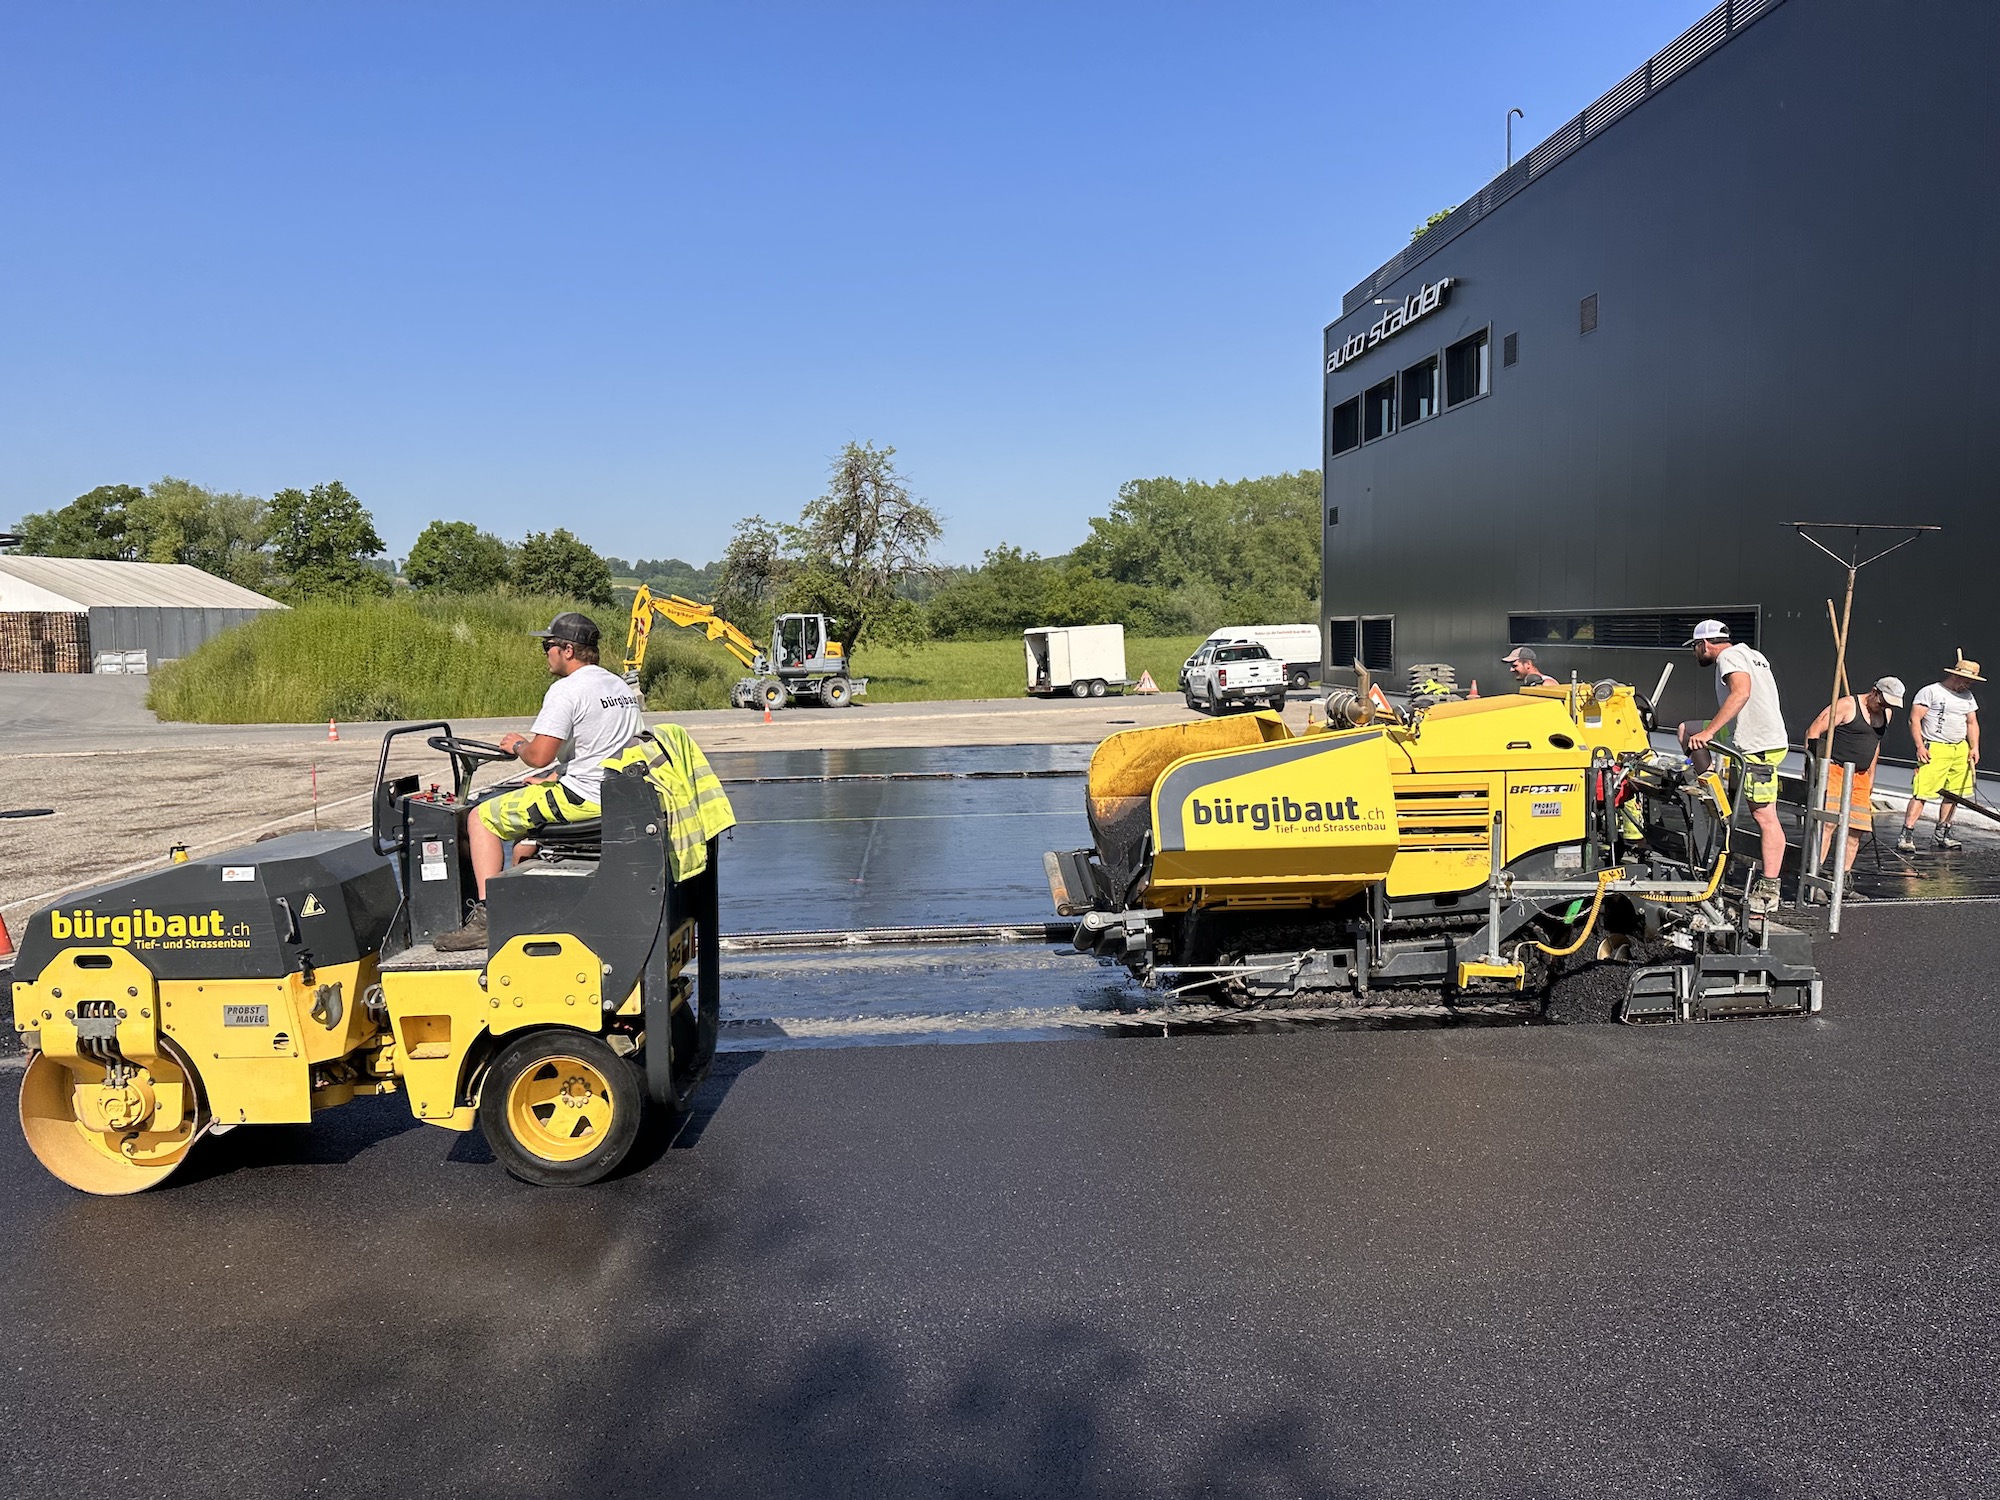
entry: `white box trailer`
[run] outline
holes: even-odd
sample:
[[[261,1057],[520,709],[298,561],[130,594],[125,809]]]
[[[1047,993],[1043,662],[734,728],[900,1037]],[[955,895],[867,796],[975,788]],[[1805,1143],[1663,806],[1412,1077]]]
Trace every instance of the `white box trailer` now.
[[[1048,696],[1060,693],[1098,697],[1131,685],[1127,676],[1122,623],[1105,625],[1031,628],[1023,632],[1027,691],[1030,695]]]
[[[1213,632],[1208,641],[1252,641],[1264,646],[1271,655],[1286,666],[1288,688],[1302,691],[1320,674],[1322,659],[1322,638],[1320,628],[1313,623],[1228,627]]]

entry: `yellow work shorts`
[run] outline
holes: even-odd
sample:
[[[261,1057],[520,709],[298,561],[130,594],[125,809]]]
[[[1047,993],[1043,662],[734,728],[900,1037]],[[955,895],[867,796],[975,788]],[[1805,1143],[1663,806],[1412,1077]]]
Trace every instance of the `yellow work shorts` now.
[[[1779,770],[1788,752],[1783,746],[1766,751],[1745,753],[1745,799],[1753,805],[1770,805],[1777,801],[1779,786]]]
[[[558,781],[548,781],[517,787],[477,804],[476,813],[490,830],[506,843],[533,837],[535,832],[551,824],[572,823],[593,820],[601,815],[600,805],[585,799]]]
[[[1929,760],[1916,768],[1913,779],[1912,796],[1919,801],[1935,798],[1943,791],[1950,791],[1959,796],[1969,798],[1976,794],[1968,742],[1945,743],[1928,742]]]

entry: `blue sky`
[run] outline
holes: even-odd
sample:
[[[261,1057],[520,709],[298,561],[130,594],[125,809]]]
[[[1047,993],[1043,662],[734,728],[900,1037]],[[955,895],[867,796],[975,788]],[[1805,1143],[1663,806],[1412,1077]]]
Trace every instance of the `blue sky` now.
[[[1503,165],[1503,115],[1517,104],[1516,150],[1536,142],[1704,12],[1696,0],[1551,0],[1547,3],[1225,4],[195,4],[11,6],[0,31],[0,524],[102,484],[175,476],[252,493],[339,477],[368,503],[397,555],[431,518],[471,519],[507,537],[562,524],[613,555],[713,558],[742,514],[790,517],[819,491],[829,457],[851,438],[896,445],[906,476],[946,517],[945,557],[970,562],[996,541],[1064,551],[1132,476],[1235,477],[1318,465],[1319,334],[1345,290],[1398,248],[1428,211],[1460,202]]]

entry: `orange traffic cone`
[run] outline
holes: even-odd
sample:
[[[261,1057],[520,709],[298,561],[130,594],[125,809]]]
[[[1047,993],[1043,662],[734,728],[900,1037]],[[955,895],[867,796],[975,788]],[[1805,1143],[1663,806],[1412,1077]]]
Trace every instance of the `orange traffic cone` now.
[[[1480,695],[1477,680],[1472,679],[1468,696],[1471,699],[1477,699]]]
[[[0,916],[0,957],[8,957],[14,954],[14,946],[4,920],[4,916]]]
[[[774,722],[771,708],[768,702],[764,705],[763,716],[763,722],[768,725]]]
[[[327,740],[331,742],[337,742],[340,738],[335,721],[330,718],[328,730]]]

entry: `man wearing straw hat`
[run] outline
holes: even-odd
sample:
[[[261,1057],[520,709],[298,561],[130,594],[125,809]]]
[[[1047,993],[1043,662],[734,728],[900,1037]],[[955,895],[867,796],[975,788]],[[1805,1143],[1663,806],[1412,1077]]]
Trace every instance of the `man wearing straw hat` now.
[[[1915,853],[1914,831],[1921,818],[1925,801],[1944,792],[1973,799],[1979,755],[1977,704],[1969,689],[1973,683],[1983,682],[1979,662],[1966,659],[1960,651],[1955,665],[1939,681],[1921,689],[1911,703],[1911,729],[1919,763],[1914,776],[1911,795],[1897,851],[1904,855]],[[1957,804],[1944,800],[1937,814],[1932,845],[1942,852],[1963,847],[1949,832]]]

